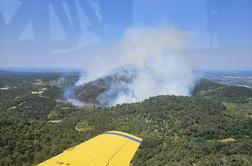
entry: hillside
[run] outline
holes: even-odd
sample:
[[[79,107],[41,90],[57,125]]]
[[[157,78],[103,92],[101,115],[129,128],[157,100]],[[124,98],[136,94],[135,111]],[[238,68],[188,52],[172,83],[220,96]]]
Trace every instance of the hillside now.
[[[64,101],[62,97],[66,80],[72,80],[72,76],[66,76],[62,84],[61,74],[40,74],[22,75],[14,73],[0,73],[0,135],[0,165],[8,166],[19,165],[34,165],[51,157],[61,152],[65,149],[78,144],[96,135],[109,130],[118,130],[131,133],[143,138],[144,140],[132,163],[134,166],[183,165],[220,165],[247,166],[252,165],[252,93],[251,89],[242,87],[230,86],[214,83],[207,80],[203,80],[198,83],[191,97],[175,96],[156,96],[139,103],[118,105],[114,107],[106,108],[79,108],[72,106]]]
[[[93,81],[91,81],[83,85],[75,87],[74,90],[74,97],[78,99],[80,101],[84,103],[90,104],[94,104],[100,106],[107,106],[114,99],[118,97],[119,93],[123,91],[126,93],[128,90],[126,85],[132,83],[133,79],[136,77],[137,73],[136,69],[132,68],[120,68],[108,75]]]

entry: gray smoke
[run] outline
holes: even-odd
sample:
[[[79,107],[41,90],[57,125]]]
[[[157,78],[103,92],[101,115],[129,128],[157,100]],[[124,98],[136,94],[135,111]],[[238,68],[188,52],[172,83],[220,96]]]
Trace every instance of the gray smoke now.
[[[161,95],[190,95],[190,91],[194,84],[195,80],[193,72],[194,70],[191,59],[185,52],[187,48],[187,33],[176,28],[164,27],[135,27],[127,30],[122,40],[117,45],[104,48],[95,49],[90,54],[92,58],[88,59],[85,65],[88,74],[80,78],[76,85],[81,85],[105,76],[111,73],[112,70],[124,66],[133,65],[137,70],[137,74],[131,83],[124,83],[111,85],[109,90],[106,91],[98,97],[99,101],[107,103],[111,105],[141,101],[152,96]],[[108,96],[115,93],[117,93],[116,97],[112,98],[109,102],[103,100],[108,100]]]

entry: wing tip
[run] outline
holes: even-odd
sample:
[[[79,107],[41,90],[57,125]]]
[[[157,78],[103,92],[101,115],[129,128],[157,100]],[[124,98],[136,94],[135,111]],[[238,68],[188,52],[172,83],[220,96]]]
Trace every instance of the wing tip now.
[[[110,134],[124,137],[129,139],[133,141],[141,144],[143,139],[141,138],[128,133],[119,131],[108,131],[103,134]]]

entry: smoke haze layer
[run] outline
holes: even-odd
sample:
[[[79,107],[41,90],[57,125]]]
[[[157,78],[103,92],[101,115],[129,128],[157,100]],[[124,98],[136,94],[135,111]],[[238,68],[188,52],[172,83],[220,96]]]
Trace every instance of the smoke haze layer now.
[[[125,66],[133,66],[137,70],[137,74],[131,82],[126,84],[125,83],[110,85],[110,88],[98,97],[98,100],[107,99],[111,93],[117,92],[117,96],[112,98],[110,102],[106,102],[110,106],[118,104],[135,102],[143,100],[152,96],[161,95],[190,95],[190,91],[194,84],[195,80],[191,58],[185,54],[185,50],[187,47],[187,36],[186,32],[174,28],[160,27],[135,27],[127,30],[121,41],[116,45],[105,48],[94,49],[90,54],[92,58],[86,60],[87,63],[85,67],[87,74],[83,75],[77,83],[77,86],[85,84],[91,81],[93,81],[110,74],[113,69],[119,68]]]

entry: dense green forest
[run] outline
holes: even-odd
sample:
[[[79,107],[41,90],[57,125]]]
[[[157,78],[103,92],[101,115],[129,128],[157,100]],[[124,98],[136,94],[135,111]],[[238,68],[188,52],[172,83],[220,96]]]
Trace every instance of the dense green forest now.
[[[117,130],[127,132],[143,138],[144,140],[132,162],[133,166],[153,166],[164,165],[185,166],[189,165],[202,166],[231,166],[252,166],[252,90],[244,87],[230,86],[214,83],[207,80],[200,80],[193,91],[191,97],[175,96],[159,96],[150,98],[138,103],[118,105],[114,107],[88,108],[81,108],[75,107],[64,101],[62,96],[65,87],[73,83],[77,79],[77,74],[72,74],[52,73],[48,74],[42,73],[20,73],[0,72],[0,166],[31,165],[35,165],[61,152],[65,149],[76,145],[99,134],[109,130]]]

